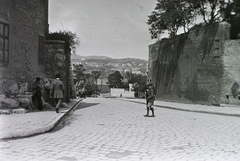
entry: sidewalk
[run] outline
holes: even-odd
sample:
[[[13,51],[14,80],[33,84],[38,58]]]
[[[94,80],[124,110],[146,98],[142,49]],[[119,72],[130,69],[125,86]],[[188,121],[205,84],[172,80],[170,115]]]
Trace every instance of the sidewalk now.
[[[80,104],[81,100],[73,100],[69,103],[67,103],[69,107],[70,108],[60,108],[59,114],[54,111],[56,110],[50,110],[45,111],[33,112],[22,114],[1,115],[0,116],[0,139],[4,139],[17,138],[24,137],[47,132],[51,130],[58,125],[58,124],[65,116],[69,114],[69,112],[75,108],[78,104]]]
[[[221,106],[200,105],[196,104],[188,104],[171,102],[167,102],[155,100],[154,105],[156,107],[168,108],[170,109],[186,111],[193,112],[206,113],[211,114],[215,114],[229,116],[233,116],[240,117],[240,105],[235,105],[221,104]],[[119,99],[133,102],[145,104],[145,99],[138,99],[134,98],[130,99],[123,98],[119,98]]]

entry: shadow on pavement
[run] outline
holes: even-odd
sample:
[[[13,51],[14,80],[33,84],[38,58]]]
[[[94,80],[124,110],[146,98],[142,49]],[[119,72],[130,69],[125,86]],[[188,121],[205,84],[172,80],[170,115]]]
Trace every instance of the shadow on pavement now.
[[[79,116],[81,116],[81,114],[79,115],[75,114],[74,115],[74,111],[90,107],[100,104],[98,103],[85,103],[83,102],[81,103],[70,113],[66,116],[64,118],[52,131],[49,132],[52,133],[56,132],[60,130],[65,126],[70,125],[73,121],[77,120]]]
[[[100,104],[98,103],[85,103],[83,102],[81,103],[74,109],[77,110],[90,107]]]

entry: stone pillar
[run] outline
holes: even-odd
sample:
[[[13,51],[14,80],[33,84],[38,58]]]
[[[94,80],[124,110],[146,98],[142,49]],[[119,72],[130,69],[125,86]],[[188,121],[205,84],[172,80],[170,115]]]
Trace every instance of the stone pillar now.
[[[56,74],[59,73],[61,76],[61,78],[59,78],[63,81],[65,89],[64,96],[64,102],[66,102],[69,98],[69,87],[68,89],[69,83],[69,62],[66,55],[67,55],[65,48],[65,43],[64,41],[56,40],[51,40],[46,42],[46,49],[45,66],[45,72],[48,78],[50,78],[54,79]]]

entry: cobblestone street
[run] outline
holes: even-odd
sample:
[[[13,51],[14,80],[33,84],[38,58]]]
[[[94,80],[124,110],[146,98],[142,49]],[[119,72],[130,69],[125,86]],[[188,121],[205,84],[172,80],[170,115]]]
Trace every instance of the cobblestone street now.
[[[5,161],[13,161],[17,160],[24,161],[103,161],[200,161],[240,161],[240,118],[238,117],[180,111],[157,107],[155,107],[155,113],[156,117],[142,117],[146,112],[146,105],[117,99],[101,98],[86,98],[82,102],[68,119],[65,126],[51,132],[30,137],[18,139],[0,140],[0,160]]]

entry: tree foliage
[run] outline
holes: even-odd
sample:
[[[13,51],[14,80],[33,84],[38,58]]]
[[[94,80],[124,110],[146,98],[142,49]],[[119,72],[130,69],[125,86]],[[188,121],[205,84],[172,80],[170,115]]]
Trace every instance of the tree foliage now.
[[[120,88],[122,86],[123,82],[121,81],[123,81],[123,77],[119,71],[115,71],[115,72],[111,74],[110,73],[108,77],[108,81],[109,87],[113,88],[112,87]]]
[[[52,40],[60,40],[65,41],[66,45],[70,47],[74,54],[76,51],[76,46],[80,44],[79,38],[78,38],[77,34],[72,32],[68,30],[58,30],[60,31],[51,32],[48,34],[47,39]]]
[[[200,1],[195,4],[197,5],[196,10],[198,11],[199,15],[201,15],[205,24],[213,24],[214,22],[218,22],[222,20],[221,13],[220,14],[220,9],[221,3],[219,3],[223,0],[198,0]]]
[[[170,37],[175,36],[180,28],[184,28],[185,33],[189,27],[196,24],[196,18],[202,18],[204,24],[208,25],[217,22],[223,21],[227,21],[231,23],[235,20],[239,21],[238,17],[240,17],[240,8],[239,4],[240,4],[239,0],[182,0],[157,0],[156,6],[154,10],[148,17],[147,25],[149,25],[149,29],[152,39],[159,39],[162,33],[168,32]],[[236,13],[233,15],[232,13]]]
[[[179,28],[183,27],[185,31],[186,31],[196,15],[196,11],[194,10],[195,6],[195,4],[191,2],[194,0],[157,0],[157,3],[155,8],[153,12],[147,17],[149,18],[147,22],[147,23],[150,27],[149,30],[151,34],[152,39],[156,38],[160,38],[160,35],[165,32],[163,31],[168,31],[168,32],[171,38],[172,37],[176,35]]]
[[[127,80],[127,84],[131,84],[129,83],[133,84],[133,91],[138,92],[144,92],[145,87],[147,82],[147,76],[139,74],[135,74],[130,72],[126,72],[126,74],[125,79]]]
[[[99,79],[101,75],[101,71],[95,71],[95,70],[91,72],[92,75],[96,82],[97,85],[97,80]]]
[[[97,80],[100,76],[102,74],[98,71],[93,72],[91,73],[87,73],[85,68],[84,68],[82,64],[75,64],[74,67],[73,73],[74,73],[76,89],[80,94],[85,95],[91,96],[93,94],[97,94],[99,91],[97,84]]]
[[[239,32],[240,34],[240,4],[240,0],[233,0],[233,2],[229,1],[222,2],[222,4],[220,10],[221,13],[223,17],[223,21],[225,21],[231,24],[231,31],[230,35],[231,39],[239,39],[240,37]]]

